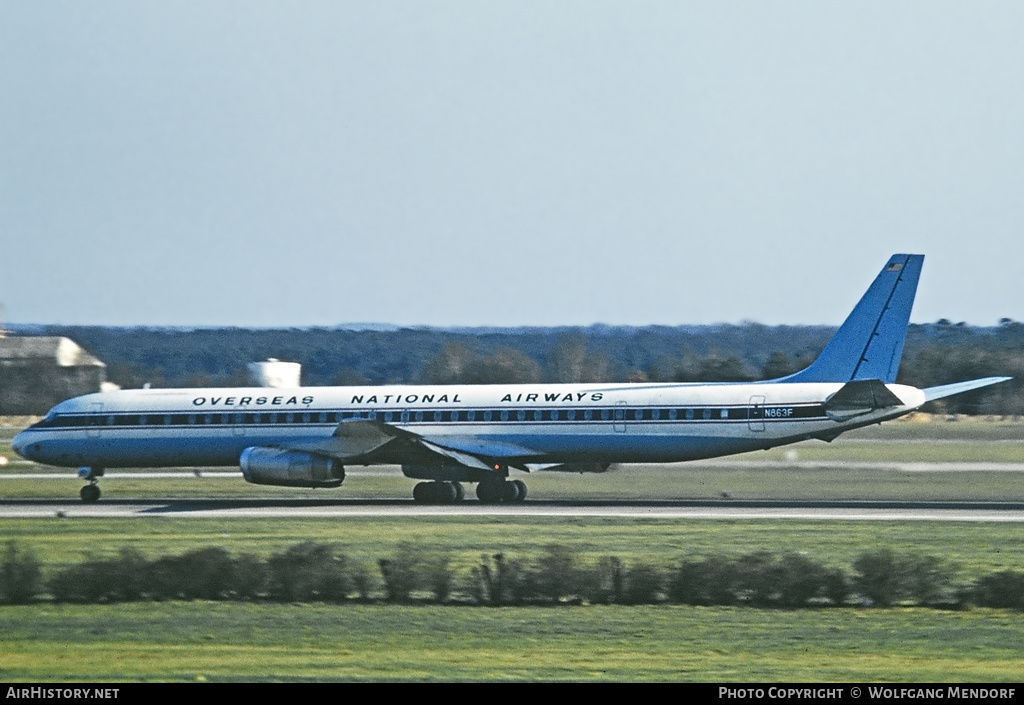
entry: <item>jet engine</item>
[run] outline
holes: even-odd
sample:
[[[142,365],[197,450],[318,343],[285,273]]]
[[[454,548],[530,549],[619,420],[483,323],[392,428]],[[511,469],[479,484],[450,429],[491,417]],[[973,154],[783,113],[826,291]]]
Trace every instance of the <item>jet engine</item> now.
[[[297,487],[330,488],[341,486],[345,476],[343,465],[336,460],[303,452],[264,447],[247,447],[241,454],[239,463],[245,479],[249,483]]]

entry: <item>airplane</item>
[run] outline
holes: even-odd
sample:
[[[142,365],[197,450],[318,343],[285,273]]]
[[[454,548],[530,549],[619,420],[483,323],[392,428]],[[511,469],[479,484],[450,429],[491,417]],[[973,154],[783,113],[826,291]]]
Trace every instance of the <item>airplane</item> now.
[[[93,502],[100,498],[99,479],[108,467],[239,466],[248,483],[329,489],[343,484],[346,465],[400,465],[405,476],[420,480],[412,494],[417,502],[447,504],[464,499],[463,483],[476,483],[476,497],[484,503],[523,502],[528,488],[521,479],[509,480],[510,470],[604,472],[612,463],[666,463],[718,457],[815,439],[830,441],[847,431],[903,416],[931,401],[1006,381],[1010,377],[990,377],[922,389],[895,383],[924,255],[895,254],[887,263],[817,358],[807,368],[782,378],[752,383],[517,384],[503,385],[178,389],[140,389],[90,394],[64,401],[12,440],[12,448],[23,458],[52,465],[79,468],[82,501]]]

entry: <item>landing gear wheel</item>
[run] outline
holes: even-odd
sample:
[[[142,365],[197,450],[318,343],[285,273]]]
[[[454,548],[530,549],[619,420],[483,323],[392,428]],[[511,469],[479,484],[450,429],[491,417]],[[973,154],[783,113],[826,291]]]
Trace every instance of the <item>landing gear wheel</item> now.
[[[514,501],[518,503],[522,503],[526,499],[528,490],[526,484],[521,480],[515,480],[510,483],[516,486],[518,490],[518,495]]]
[[[414,487],[413,496],[416,502],[428,504],[452,504],[462,500],[464,493],[462,486],[456,482],[421,482]]]
[[[418,503],[428,503],[430,500],[430,483],[424,482],[420,482],[415,485],[413,491],[413,499]]]
[[[514,481],[486,482],[479,483],[477,487],[477,496],[480,501],[486,503],[519,503],[525,499],[527,491],[525,483],[519,480]]]
[[[80,491],[80,497],[83,502],[89,503],[98,501],[101,495],[101,491],[98,485],[91,484],[83,487]]]
[[[501,497],[501,501],[505,503],[514,503],[519,501],[520,494],[520,490],[515,482],[502,482]]]
[[[435,498],[435,503],[445,505],[454,503],[457,498],[457,492],[452,482],[434,482],[432,487]]]
[[[465,492],[464,488],[462,484],[458,482],[450,482],[451,485],[455,491],[455,497],[454,502],[458,503],[463,501],[465,497]]]
[[[506,483],[502,482],[480,482],[477,486],[476,493],[479,500],[484,503],[488,503],[492,504],[501,502],[505,491],[505,487]]]

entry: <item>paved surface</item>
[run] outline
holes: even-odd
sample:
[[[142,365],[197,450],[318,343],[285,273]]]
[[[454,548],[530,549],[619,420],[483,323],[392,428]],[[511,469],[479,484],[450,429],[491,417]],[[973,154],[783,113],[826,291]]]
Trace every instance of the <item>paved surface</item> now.
[[[749,461],[743,460],[719,460],[713,459],[684,463],[659,465],[657,469],[704,469],[708,468],[765,470],[788,469],[813,470],[817,469],[878,470],[905,472],[1024,472],[1024,462],[967,462],[961,461],[909,462],[855,461],[834,460],[812,461],[766,460]],[[201,476],[205,478],[235,478],[242,480],[241,470],[201,470],[190,471],[173,470],[155,471],[107,470],[103,479],[152,479],[193,478]],[[67,469],[61,472],[51,472],[0,473],[0,483],[6,479],[66,480],[76,476],[76,469]],[[346,476],[351,477],[401,477],[401,470],[392,466],[374,467],[346,467]]]
[[[787,468],[804,469],[860,469],[911,472],[974,472],[979,471],[994,472],[1024,472],[1024,462],[925,461],[905,462],[875,461],[827,460],[815,461],[761,460],[755,461],[733,460],[703,460],[698,462],[702,467],[758,469],[783,469]]]
[[[382,517],[432,516],[545,517],[608,517],[670,519],[788,519],[886,521],[890,520],[1024,522],[1024,503],[914,502],[797,502],[771,501],[656,501],[640,502],[618,501],[529,501],[520,505],[487,505],[471,500],[455,506],[418,505],[410,500],[304,500],[300,499],[258,500],[219,499],[215,500],[141,500],[119,499],[87,504],[78,501],[22,500],[0,500],[0,518],[70,518],[95,517],[118,518],[173,517],[177,518]]]
[[[709,468],[766,470],[785,469],[813,470],[818,469],[880,470],[906,472],[1024,472],[1024,462],[968,461],[913,461],[909,462],[834,460],[774,460],[706,459],[681,463],[667,463],[650,466],[662,470],[705,469]],[[171,469],[160,471],[107,470],[103,478],[157,479],[204,477],[233,477],[241,479],[242,475],[239,469],[220,468],[192,470]],[[69,468],[60,471],[15,473],[11,472],[0,472],[0,483],[5,479],[65,479],[76,476],[76,469]],[[401,470],[396,466],[378,466],[372,467],[346,466],[346,475],[353,477],[365,476],[401,477]],[[637,468],[642,464],[621,466]]]

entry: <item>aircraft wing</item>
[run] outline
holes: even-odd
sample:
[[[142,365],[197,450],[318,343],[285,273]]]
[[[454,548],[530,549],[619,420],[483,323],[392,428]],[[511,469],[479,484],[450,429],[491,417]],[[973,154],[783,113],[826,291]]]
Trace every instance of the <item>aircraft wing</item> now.
[[[283,448],[328,456],[343,461],[370,455],[404,435],[400,430],[379,422],[362,419],[353,419],[340,423],[333,434],[327,438],[290,441],[280,444]]]
[[[281,444],[283,448],[328,456],[344,462],[348,461],[369,462],[385,454],[391,457],[400,457],[404,455],[423,455],[424,451],[438,460],[449,459],[467,467],[494,471],[493,461],[519,461],[543,455],[541,451],[506,441],[494,440],[471,435],[463,436],[425,436],[380,422],[363,419],[341,421],[332,436],[327,438],[293,441]]]

